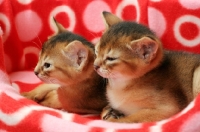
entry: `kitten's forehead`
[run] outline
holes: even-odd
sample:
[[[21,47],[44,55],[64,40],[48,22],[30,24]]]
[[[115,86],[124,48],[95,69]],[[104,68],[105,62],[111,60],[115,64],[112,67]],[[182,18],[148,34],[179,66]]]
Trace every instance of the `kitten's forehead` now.
[[[113,56],[119,55],[120,48],[117,48],[117,46],[113,46],[113,44],[108,44],[108,42],[106,46],[101,46],[101,43],[96,47],[95,52],[96,50],[96,54],[98,54],[98,56],[106,57],[107,56],[111,56],[115,55]]]
[[[43,61],[47,60],[49,57],[48,58],[49,55],[47,53],[43,52],[40,54],[40,60]]]
[[[96,49],[97,49],[97,51],[101,50],[102,52],[102,50],[106,52],[103,53],[107,53],[113,50],[120,50],[125,48],[126,46],[126,44],[130,43],[132,41],[130,37],[131,36],[121,36],[120,38],[116,37],[109,37],[105,34],[106,35],[102,37],[102,39],[98,45]]]
[[[101,47],[107,46],[109,44],[117,45],[118,44],[124,43],[128,43],[134,40],[140,39],[141,38],[145,36],[155,36],[153,32],[147,27],[143,25],[133,22],[129,22],[125,21],[116,24],[110,27],[102,36],[100,42]]]

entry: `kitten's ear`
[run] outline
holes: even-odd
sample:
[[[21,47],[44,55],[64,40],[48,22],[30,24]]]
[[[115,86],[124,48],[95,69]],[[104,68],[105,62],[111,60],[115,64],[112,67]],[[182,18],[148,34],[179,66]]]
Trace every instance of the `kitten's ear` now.
[[[53,16],[53,21],[55,25],[56,29],[56,32],[52,35],[47,38],[49,39],[54,36],[60,33],[68,31],[64,28],[64,26],[63,25],[56,21],[56,20]]]
[[[76,40],[74,41],[73,41],[66,46],[63,51],[64,51],[65,56],[67,56],[72,62],[74,67],[76,67],[79,71],[83,70],[83,69],[86,65],[88,61],[88,58],[89,50],[85,45],[84,46],[82,42]]]
[[[53,18],[54,22],[56,25],[57,29],[57,33],[59,33],[67,31],[63,26],[62,24],[58,23],[54,17]]]
[[[153,60],[157,53],[158,49],[160,45],[158,42],[148,37],[144,37],[142,38],[141,39],[132,41],[129,45],[128,43],[128,46],[132,51],[135,55],[136,54],[140,59],[144,60],[145,63],[149,63]]]
[[[103,14],[104,21],[105,21],[106,30],[110,28],[110,26],[111,26],[122,21],[121,19],[109,12],[103,11],[102,15]]]

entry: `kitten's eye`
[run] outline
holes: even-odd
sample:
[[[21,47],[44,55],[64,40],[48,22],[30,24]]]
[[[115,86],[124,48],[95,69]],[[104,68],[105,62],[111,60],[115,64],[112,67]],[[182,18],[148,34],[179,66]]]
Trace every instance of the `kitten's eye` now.
[[[107,56],[106,60],[111,61],[113,61],[117,59],[118,58],[108,57]]]
[[[44,67],[47,68],[48,68],[52,65],[49,63],[44,63]]]

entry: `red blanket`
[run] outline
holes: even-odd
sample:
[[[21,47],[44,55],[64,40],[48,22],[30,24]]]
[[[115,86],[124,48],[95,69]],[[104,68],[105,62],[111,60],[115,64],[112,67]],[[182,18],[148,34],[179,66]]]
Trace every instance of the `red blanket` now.
[[[0,0],[0,88],[0,132],[24,132],[28,131],[39,132],[53,132],[74,131],[81,132],[86,131],[111,132],[115,131],[120,132],[130,131],[137,132],[196,132],[200,131],[200,94],[194,101],[190,103],[188,107],[176,115],[168,119],[158,122],[135,124],[120,124],[101,121],[98,116],[93,116],[79,115],[49,108],[41,106],[34,102],[20,96],[20,92],[28,91],[32,89],[36,86],[41,83],[39,79],[32,72],[37,62],[40,49],[43,42],[55,31],[50,19],[53,16],[69,30],[81,35],[87,39],[95,43],[99,38],[104,30],[104,26],[101,14],[103,10],[109,11],[126,20],[135,20],[150,27],[161,39],[165,48],[175,50],[181,50],[200,53],[200,0],[81,0],[57,0],[53,1],[45,0]]]

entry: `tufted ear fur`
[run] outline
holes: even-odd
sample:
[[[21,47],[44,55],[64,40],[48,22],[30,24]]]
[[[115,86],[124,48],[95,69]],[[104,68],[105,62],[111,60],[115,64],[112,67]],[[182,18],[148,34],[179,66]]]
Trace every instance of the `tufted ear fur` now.
[[[148,37],[142,37],[141,39],[132,41],[129,45],[128,43],[128,47],[132,50],[132,52],[135,54],[146,63],[150,63],[155,57],[157,53],[159,47],[159,43],[156,41]]]
[[[52,35],[47,38],[49,39],[54,36],[60,33],[68,31],[63,27],[63,25],[56,21],[56,20],[53,16],[53,20],[55,25],[57,29],[56,28],[57,31]]]
[[[104,11],[102,12],[105,24],[106,28],[106,30],[110,28],[110,26],[111,26],[122,21],[121,19],[114,15],[109,12]]]
[[[61,33],[62,32],[67,31],[63,26],[62,24],[58,23],[54,17],[53,18],[53,19],[56,25],[57,29],[57,33]]]
[[[86,65],[88,61],[88,57],[89,51],[87,47],[84,47],[86,46],[82,44],[82,42],[76,40],[71,42],[64,48],[63,52],[64,50],[64,55],[68,57],[72,62],[74,67],[78,69],[76,70],[82,71],[83,69]]]

